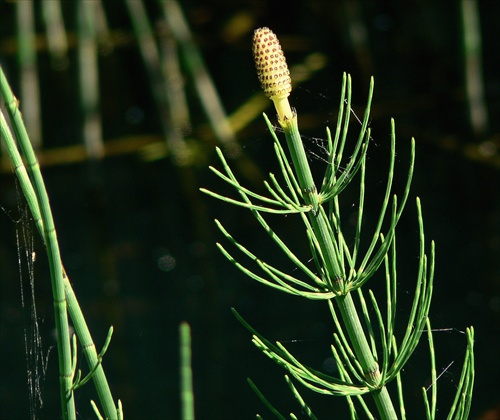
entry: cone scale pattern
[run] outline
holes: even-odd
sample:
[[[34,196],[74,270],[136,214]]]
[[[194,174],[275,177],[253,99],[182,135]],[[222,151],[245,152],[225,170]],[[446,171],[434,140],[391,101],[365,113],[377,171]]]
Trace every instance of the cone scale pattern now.
[[[253,41],[253,51],[258,77],[265,94],[270,98],[284,98],[289,96],[292,88],[290,74],[281,46],[277,37],[269,28],[264,27],[255,30]]]

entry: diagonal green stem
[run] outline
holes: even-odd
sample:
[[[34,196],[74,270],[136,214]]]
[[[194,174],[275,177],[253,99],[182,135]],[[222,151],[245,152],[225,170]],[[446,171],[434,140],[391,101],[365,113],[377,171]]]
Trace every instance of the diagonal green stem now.
[[[117,419],[117,409],[115,406],[114,401],[102,364],[98,360],[98,356],[95,345],[85,320],[84,316],[70,282],[69,278],[64,271],[64,281],[66,298],[68,303],[68,310],[74,326],[77,336],[79,340],[90,370],[91,370],[99,363],[92,377],[102,408],[105,418],[110,419]]]
[[[63,266],[59,257],[58,263],[60,267],[57,271],[59,276],[56,291],[58,304],[54,305],[55,311],[65,312],[59,315],[59,320],[64,319],[67,327],[67,309],[74,324],[76,333],[79,339],[90,370],[94,369],[98,361],[98,356],[91,336],[84,317]],[[1,137],[5,142],[8,153],[20,182],[23,193],[26,198],[38,230],[45,244],[47,244],[47,238],[57,241],[54,228],[47,236],[45,217],[41,210],[36,192],[37,184],[33,185],[31,181],[7,124],[0,111],[0,121]],[[0,92],[9,113],[11,121],[20,145],[24,145],[22,149],[27,161],[32,179],[39,179],[42,183],[42,187],[44,191],[43,182],[37,160],[32,148],[14,96],[6,79],[2,68],[0,66]],[[105,417],[111,419],[117,418],[117,410],[101,364],[95,370],[93,378]],[[73,393],[71,390],[73,369],[71,365],[71,355],[68,347],[65,354],[68,358],[69,364],[64,363],[65,373],[61,374],[61,392],[63,407],[63,418],[75,419]],[[70,400],[65,399],[68,393],[72,396]],[[59,356],[63,353],[58,350]],[[63,340],[58,340],[58,344]]]
[[[30,174],[36,196],[31,203],[38,203],[41,219],[44,220],[42,236],[46,245],[51,276],[54,310],[56,329],[59,366],[59,377],[63,419],[76,418],[74,396],[71,388],[72,384],[72,364],[69,328],[67,313],[67,306],[64,289],[63,272],[55,227],[47,193],[34,152],[28,137],[16,99],[12,93],[2,70],[0,74],[0,91],[11,120],[22,151],[28,162],[28,170]]]

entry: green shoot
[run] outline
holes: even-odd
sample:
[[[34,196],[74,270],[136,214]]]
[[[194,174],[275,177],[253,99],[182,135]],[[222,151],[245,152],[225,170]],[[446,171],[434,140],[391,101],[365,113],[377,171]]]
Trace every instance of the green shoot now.
[[[334,134],[327,129],[328,151],[327,164],[319,190],[315,183],[299,130],[297,113],[288,102],[291,86],[290,75],[282,49],[275,34],[267,28],[255,30],[253,51],[259,80],[265,93],[274,103],[288,149],[286,153],[269,119],[263,115],[274,142],[274,149],[281,173],[280,179],[272,173],[264,183],[268,195],[258,194],[242,186],[219,149],[217,153],[223,170],[210,167],[214,174],[235,189],[240,198],[232,198],[204,189],[200,191],[227,203],[248,209],[279,249],[296,266],[292,276],[254,253],[232,236],[219,220],[215,221],[218,228],[235,249],[253,263],[251,268],[241,258],[232,255],[221,243],[216,245],[231,263],[249,277],[267,286],[295,296],[328,303],[335,330],[331,350],[338,369],[338,377],[331,376],[304,364],[279,342],[273,343],[258,332],[233,308],[234,316],[251,332],[253,343],[268,357],[287,371],[286,380],[293,395],[308,418],[315,418],[311,409],[304,400],[292,380],[315,392],[326,395],[345,397],[352,418],[357,418],[362,413],[369,418],[406,418],[403,394],[402,369],[414,352],[425,330],[429,341],[433,382],[430,402],[424,389],[424,406],[427,418],[435,418],[437,410],[437,394],[434,347],[430,328],[429,313],[434,281],[434,242],[427,251],[420,199],[416,199],[419,240],[419,260],[414,295],[403,337],[395,336],[398,282],[397,273],[396,230],[409,196],[415,161],[415,140],[411,140],[407,178],[400,198],[393,192],[393,180],[395,176],[396,138],[395,122],[391,119],[391,132],[388,174],[382,202],[373,232],[365,234],[364,227],[367,156],[371,135],[368,125],[374,86],[372,77],[363,119],[349,158],[344,158],[350,124],[352,87],[350,75],[343,74],[338,118]],[[297,256],[264,218],[268,214],[296,216],[302,222],[311,253],[308,259]],[[449,418],[465,418],[469,412],[474,375],[473,366],[473,329],[468,329],[468,346],[460,384]],[[341,211],[342,192],[359,178],[359,205],[354,231],[354,238],[346,238]],[[365,291],[363,286],[380,270],[384,273],[386,298],[383,306],[371,290]],[[276,417],[283,418],[250,379],[250,386]],[[396,378],[397,396],[391,396],[386,385]],[[365,396],[373,398],[376,411],[367,404]],[[313,262],[315,269],[310,269],[309,260]]]

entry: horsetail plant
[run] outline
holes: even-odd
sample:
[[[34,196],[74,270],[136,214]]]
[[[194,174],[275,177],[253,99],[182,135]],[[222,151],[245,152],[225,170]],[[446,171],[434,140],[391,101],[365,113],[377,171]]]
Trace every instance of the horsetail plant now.
[[[102,366],[102,359],[110,342],[113,331],[111,327],[101,352],[98,354],[81,309],[61,260],[56,232],[48,196],[38,162],[26,130],[19,107],[19,103],[14,95],[0,66],[0,96],[5,107],[14,132],[14,137],[1,109],[0,110],[0,134],[29,207],[35,224],[45,245],[48,255],[53,297],[58,350],[60,391],[63,419],[76,419],[76,413],[74,391],[92,379],[96,388],[105,418],[110,419],[123,419],[123,412],[121,400],[116,407]],[[80,342],[89,367],[89,373],[83,378],[77,368],[77,336]],[[76,334],[70,338],[68,313],[73,323]],[[98,418],[103,418],[95,403],[90,401]],[[26,160],[26,166],[21,155]]]
[[[437,387],[433,341],[428,315],[432,296],[434,269],[434,242],[426,252],[423,221],[420,200],[416,199],[420,247],[416,286],[407,326],[402,339],[395,336],[397,305],[396,228],[408,198],[415,160],[415,140],[411,140],[411,154],[406,183],[400,200],[392,191],[396,152],[395,122],[391,120],[390,162],[384,196],[374,231],[362,248],[366,166],[367,153],[371,136],[368,124],[374,85],[372,77],[366,108],[357,139],[347,163],[344,158],[351,113],[352,79],[344,73],[336,129],[334,135],[327,129],[327,164],[319,192],[315,184],[299,130],[296,110],[291,108],[288,98],[292,88],[290,75],[282,49],[276,35],[267,28],[259,28],[254,33],[253,51],[259,80],[265,93],[274,103],[292,162],[288,158],[268,117],[264,118],[274,141],[274,149],[283,177],[282,183],[273,173],[264,184],[270,196],[254,193],[240,184],[228,164],[221,150],[216,150],[224,171],[209,167],[215,174],[234,188],[241,198],[237,200],[201,188],[204,193],[229,203],[247,208],[302,276],[288,274],[260,258],[235,239],[217,219],[216,224],[224,236],[245,256],[255,263],[262,272],[248,268],[218,243],[218,248],[237,268],[253,279],[277,290],[308,299],[325,301],[328,305],[336,331],[331,349],[340,376],[334,377],[302,364],[281,342],[272,343],[255,330],[233,309],[235,316],[253,335],[253,343],[266,355],[284,368],[291,377],[307,388],[321,394],[346,397],[351,418],[357,418],[361,411],[370,418],[394,419],[406,418],[401,371],[419,343],[422,333],[426,330],[430,347],[432,386],[430,402],[423,387],[424,401],[427,419],[436,418]],[[304,225],[315,270],[298,257],[265,220],[264,213],[281,214],[296,214]],[[448,418],[458,419],[467,418],[470,408],[474,376],[473,327],[467,329],[467,349],[460,382]],[[359,175],[359,205],[353,240],[345,239],[339,194]],[[382,266],[385,273],[386,295],[385,317],[374,293],[369,289],[367,300],[362,287]],[[303,413],[310,418],[316,418],[290,378],[286,375],[286,380]],[[267,407],[279,418],[284,418],[250,380],[251,386]],[[373,399],[378,413],[373,413],[363,398],[369,393]],[[397,398],[390,395],[386,385],[396,378]],[[353,294],[357,295],[358,305],[354,301]]]

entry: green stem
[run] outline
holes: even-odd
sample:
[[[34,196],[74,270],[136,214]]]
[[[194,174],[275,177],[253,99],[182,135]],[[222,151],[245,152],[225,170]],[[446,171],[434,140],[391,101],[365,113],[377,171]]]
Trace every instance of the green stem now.
[[[69,328],[63,280],[63,273],[57,237],[48,197],[35,155],[27,134],[17,102],[10,89],[2,69],[0,69],[0,91],[11,120],[20,147],[28,163],[28,168],[34,188],[41,218],[44,222],[42,236],[46,245],[49,262],[49,266],[51,277],[58,352],[60,392],[63,418],[68,419],[76,418],[74,395],[72,391],[72,363]]]
[[[179,327],[180,345],[180,376],[181,412],[181,418],[184,420],[195,420],[194,404],[193,377],[191,359],[191,332],[190,325],[186,322],[182,322]]]
[[[296,172],[300,188],[306,204],[311,206],[312,211],[308,213],[310,221],[319,244],[325,265],[326,275],[326,280],[334,292],[340,293],[344,274],[340,268],[338,252],[333,243],[331,230],[325,213],[320,210],[319,196],[312,176],[298,128],[297,117],[295,114],[291,120],[279,121],[285,133],[288,146]]]
[[[58,258],[60,268],[57,270],[60,280],[56,287],[57,301],[54,297],[54,309],[59,316],[56,316],[56,326],[67,324],[67,314],[66,309],[68,310],[91,371],[98,362],[97,353],[82,312],[60,259]],[[12,162],[37,227],[45,244],[48,236],[55,237],[56,242],[55,230],[47,230],[45,220],[46,216],[42,214],[35,188],[41,188],[39,184],[32,185],[31,181],[7,124],[0,111],[0,121],[1,137],[5,142],[9,156]],[[0,93],[6,105],[18,142],[21,146],[27,162],[29,171],[32,179],[38,179],[43,188],[43,181],[37,160],[32,148],[14,96],[6,79],[2,68],[0,66]],[[117,411],[101,364],[92,375],[103,409],[105,417],[109,419],[117,419]],[[65,373],[60,373],[61,383],[61,392],[63,408],[63,417],[72,419],[76,417],[74,410],[74,404],[71,380],[72,376],[71,355],[65,348],[65,357],[69,357],[69,366],[64,362]],[[71,399],[67,400],[66,396],[70,391]],[[67,335],[69,343],[69,331]],[[62,288],[62,299],[60,286]],[[63,353],[59,351],[59,356]]]
[[[99,364],[92,376],[92,377],[99,399],[101,403],[103,412],[106,419],[117,419],[117,408],[115,407],[113,397],[101,362],[99,362],[96,348],[79,304],[66,273],[64,271],[64,281],[66,298],[68,303],[68,310],[88,365],[91,371],[98,362]]]
[[[371,351],[359,318],[351,293],[347,293],[346,295],[337,297],[335,300],[338,306],[356,356],[364,371],[363,373],[366,381],[371,385],[375,386],[380,383],[381,377],[378,364],[375,360]],[[382,386],[378,391],[371,392],[382,419],[396,419],[397,415],[386,387]]]
[[[284,120],[279,122],[285,133],[287,144],[291,154],[292,160],[304,198],[307,204],[311,205],[314,213],[316,213],[319,205],[317,192],[305,151],[298,128],[297,116],[295,112],[293,118]]]
[[[207,118],[213,130],[217,137],[225,146],[234,153],[239,154],[241,149],[235,138],[233,130],[228,121],[226,113],[198,46],[194,39],[189,26],[180,5],[180,2],[171,0],[172,1],[160,1],[163,10],[163,14],[168,26],[179,46],[187,65],[187,69],[191,74],[196,90]]]
[[[325,213],[321,207],[320,197],[317,192],[298,128],[296,114],[291,120],[279,121],[284,131],[303,197],[306,204],[311,206],[311,210],[308,214],[314,234],[318,241],[324,262],[326,279],[332,290],[338,295],[336,299],[344,323],[354,350],[355,355],[363,369],[363,373],[367,383],[375,388],[380,385],[381,377],[378,365],[373,356],[364,332],[351,295],[348,291],[338,249],[334,237],[331,226]],[[386,387],[382,387],[372,392],[379,413],[383,419],[396,419],[397,415]]]

